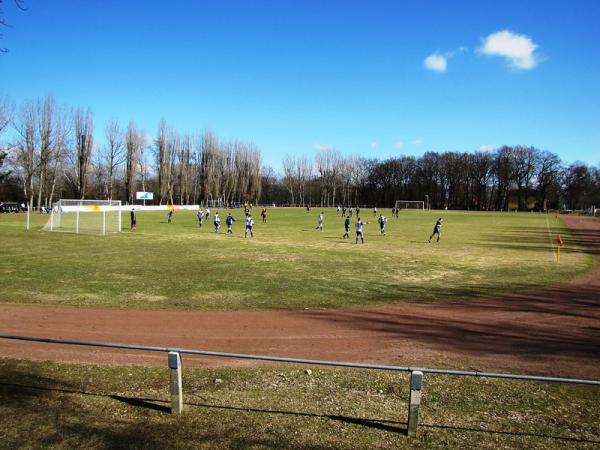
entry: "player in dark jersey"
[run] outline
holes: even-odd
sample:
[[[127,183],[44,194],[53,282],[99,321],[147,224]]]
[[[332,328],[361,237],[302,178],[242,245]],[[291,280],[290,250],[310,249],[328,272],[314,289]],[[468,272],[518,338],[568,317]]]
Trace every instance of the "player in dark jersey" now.
[[[235,223],[235,219],[232,217],[231,213],[229,213],[226,219],[227,230],[227,234],[232,234],[232,227],[234,221]]]
[[[443,220],[442,218],[438,218],[434,226],[433,232],[427,242],[431,242],[432,237],[437,234],[437,241],[438,243],[441,237],[441,228]]]
[[[350,216],[347,216],[344,223],[345,231],[345,235],[344,233],[343,238],[348,238],[349,240],[349,234],[351,219],[350,221]]]

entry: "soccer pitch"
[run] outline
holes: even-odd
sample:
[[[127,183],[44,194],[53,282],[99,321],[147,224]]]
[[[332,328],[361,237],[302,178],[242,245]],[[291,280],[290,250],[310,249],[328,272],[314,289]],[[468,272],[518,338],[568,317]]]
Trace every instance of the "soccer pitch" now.
[[[0,215],[3,250],[0,262],[0,302],[149,309],[223,309],[346,307],[387,303],[448,301],[515,291],[569,280],[594,266],[593,258],[581,250],[561,221],[553,215],[525,213],[491,213],[440,211],[402,211],[398,219],[392,218],[389,210],[379,211],[388,215],[387,236],[380,236],[378,223],[371,210],[361,211],[361,217],[369,222],[365,227],[365,245],[355,244],[353,216],[349,239],[342,239],[344,219],[332,208],[327,209],[269,208],[267,224],[263,224],[255,207],[255,237],[244,239],[244,213],[239,209],[231,211],[236,219],[233,236],[226,235],[225,210],[221,211],[221,233],[215,236],[212,218],[200,229],[194,211],[177,211],[172,224],[167,224],[166,213],[138,212],[136,232],[128,231],[129,215],[123,212],[123,233],[103,237],[39,231],[48,219],[48,215],[32,215],[32,229],[26,232],[24,215]],[[437,217],[444,218],[441,243],[426,243]],[[560,232],[565,242],[559,265],[555,257],[556,236]],[[323,233],[316,230],[318,213],[323,211],[325,216]]]

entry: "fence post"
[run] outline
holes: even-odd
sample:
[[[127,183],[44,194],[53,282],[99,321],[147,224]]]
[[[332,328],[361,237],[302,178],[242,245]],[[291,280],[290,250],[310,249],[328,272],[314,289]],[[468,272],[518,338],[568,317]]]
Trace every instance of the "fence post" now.
[[[181,414],[183,407],[182,382],[182,366],[180,353],[172,351],[168,353],[168,364],[170,371],[170,384],[171,406],[171,414]]]
[[[421,391],[423,379],[423,371],[411,371],[410,386],[410,393],[408,417],[407,433],[410,438],[416,436],[419,417],[419,410],[421,398]]]

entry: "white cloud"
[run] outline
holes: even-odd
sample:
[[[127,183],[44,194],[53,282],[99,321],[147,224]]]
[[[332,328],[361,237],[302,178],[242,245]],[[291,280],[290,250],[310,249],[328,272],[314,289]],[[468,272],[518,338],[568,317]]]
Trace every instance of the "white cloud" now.
[[[478,151],[483,152],[491,152],[494,150],[494,146],[490,144],[484,144],[479,147]]]
[[[483,44],[478,50],[479,53],[495,56],[500,56],[505,58],[510,62],[512,67],[516,69],[527,70],[533,69],[539,63],[539,59],[535,52],[538,46],[530,37],[514,33],[508,30],[501,30],[487,36],[484,40]]]
[[[447,68],[447,62],[448,60],[446,56],[437,52],[425,57],[424,64],[425,68],[433,71],[442,72],[446,72]]]
[[[404,143],[403,141],[399,141],[395,144],[395,148],[398,149],[402,149],[404,147]]]
[[[423,143],[422,139],[416,139],[412,141],[412,144],[418,146],[422,145]]]
[[[315,143],[313,147],[315,151],[316,150],[319,151],[330,150],[334,148],[333,146],[325,144],[317,143]]]
[[[378,146],[378,142],[374,141],[370,143],[370,148],[372,149],[376,149]]]

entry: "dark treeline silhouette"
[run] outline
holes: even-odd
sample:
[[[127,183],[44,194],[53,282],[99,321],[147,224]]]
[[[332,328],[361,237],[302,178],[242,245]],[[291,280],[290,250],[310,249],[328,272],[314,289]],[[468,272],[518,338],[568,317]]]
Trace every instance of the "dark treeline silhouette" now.
[[[503,146],[493,151],[459,152],[428,152],[419,157],[399,156],[384,160],[344,157],[335,149],[319,150],[312,165],[305,156],[301,158],[285,157],[283,176],[278,177],[272,169],[263,169],[262,202],[281,204],[316,204],[324,206],[345,205],[373,205],[392,208],[397,200],[426,201],[432,209],[509,210],[586,209],[594,205],[600,205],[600,169],[579,162],[566,166],[555,153],[527,146]]]

